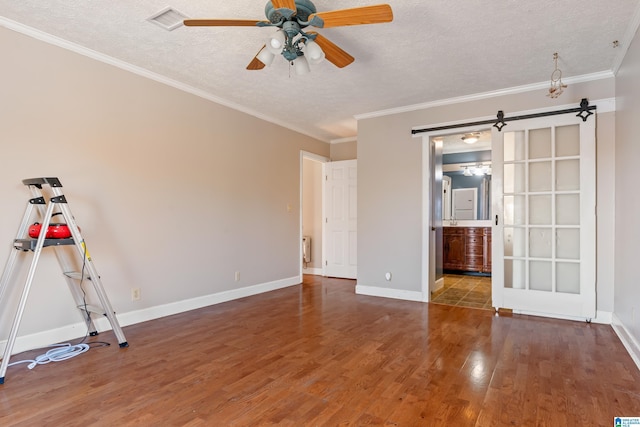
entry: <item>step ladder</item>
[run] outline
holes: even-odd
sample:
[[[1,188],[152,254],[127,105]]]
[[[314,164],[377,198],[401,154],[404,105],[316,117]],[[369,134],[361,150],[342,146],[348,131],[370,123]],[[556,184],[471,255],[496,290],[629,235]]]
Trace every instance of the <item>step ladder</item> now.
[[[22,286],[22,292],[9,334],[0,367],[0,384],[4,383],[5,377],[21,320],[42,250],[50,247],[55,254],[76,304],[87,324],[89,335],[94,336],[98,334],[91,316],[93,312],[108,319],[121,348],[129,346],[114,313],[92,260],[87,250],[86,245],[65,198],[60,180],[54,177],[26,179],[22,181],[29,189],[34,197],[29,200],[13,246],[15,250],[11,252],[0,281],[0,310],[7,310],[7,304],[2,301],[13,275],[18,255],[31,251],[33,255],[25,281]],[[71,235],[67,238],[46,238],[47,230],[53,215],[62,215]],[[85,294],[81,287],[83,283],[91,283],[102,307],[87,304]],[[37,238],[28,237],[29,226],[35,217],[40,217],[42,226]],[[66,250],[63,246],[75,246],[80,259],[71,255],[76,251]],[[74,267],[79,267],[81,271],[74,271]]]

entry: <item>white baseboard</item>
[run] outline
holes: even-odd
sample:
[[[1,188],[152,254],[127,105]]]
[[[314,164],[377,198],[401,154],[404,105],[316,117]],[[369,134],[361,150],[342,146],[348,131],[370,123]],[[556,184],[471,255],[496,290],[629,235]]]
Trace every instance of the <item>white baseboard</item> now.
[[[323,271],[322,272],[322,268],[303,268],[302,272],[304,273],[302,274],[318,275],[322,275]]]
[[[580,322],[585,322],[588,320],[584,317],[579,316],[563,315],[555,313],[546,313],[533,311],[513,309],[513,313],[516,314],[534,316],[550,318]],[[611,312],[597,311],[596,313],[596,317],[589,320],[590,323],[601,324],[611,324]]]
[[[229,301],[263,293],[299,284],[302,282],[302,278],[298,276],[231,290],[143,309],[124,313],[116,313],[117,319],[121,327],[155,319]],[[46,347],[52,344],[76,339],[83,336],[86,332],[86,323],[81,322],[74,324],[33,334],[17,337],[12,354],[16,354],[28,350]],[[93,320],[98,332],[111,331],[111,325],[105,317]],[[0,353],[5,351],[6,339],[0,342]]]
[[[425,300],[422,293],[423,292],[401,290],[395,289],[376,287],[372,286],[356,285],[355,290],[357,294],[380,297],[422,302],[426,301]]]
[[[612,320],[612,326],[625,348],[628,352],[640,371],[640,344],[630,332],[626,328],[617,316],[613,313]]]

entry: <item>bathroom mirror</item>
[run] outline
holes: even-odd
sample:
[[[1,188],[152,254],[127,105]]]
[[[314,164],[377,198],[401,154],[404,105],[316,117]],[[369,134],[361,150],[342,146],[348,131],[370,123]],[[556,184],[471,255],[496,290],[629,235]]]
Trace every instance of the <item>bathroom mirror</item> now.
[[[491,203],[491,130],[482,130],[482,131],[448,135],[442,137],[443,143],[442,168],[443,177],[442,186],[442,220],[489,220]]]

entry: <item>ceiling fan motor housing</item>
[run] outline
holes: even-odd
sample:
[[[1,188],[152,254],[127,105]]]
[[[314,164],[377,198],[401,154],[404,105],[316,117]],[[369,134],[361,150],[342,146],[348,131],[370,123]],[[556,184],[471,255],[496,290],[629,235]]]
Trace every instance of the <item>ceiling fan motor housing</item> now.
[[[285,17],[279,9],[275,9],[271,1],[267,1],[265,8],[265,15],[270,22],[274,24],[278,23],[284,19],[289,20],[295,19],[299,22],[307,22],[310,15],[317,12],[315,5],[310,0],[295,0],[296,10],[294,14],[290,17]]]

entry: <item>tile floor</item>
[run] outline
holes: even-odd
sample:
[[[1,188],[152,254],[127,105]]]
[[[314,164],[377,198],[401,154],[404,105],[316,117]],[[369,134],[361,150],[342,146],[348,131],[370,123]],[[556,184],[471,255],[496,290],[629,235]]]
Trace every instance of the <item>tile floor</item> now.
[[[491,277],[448,274],[444,274],[444,286],[431,294],[431,302],[435,303],[485,309],[492,309],[491,296]]]

